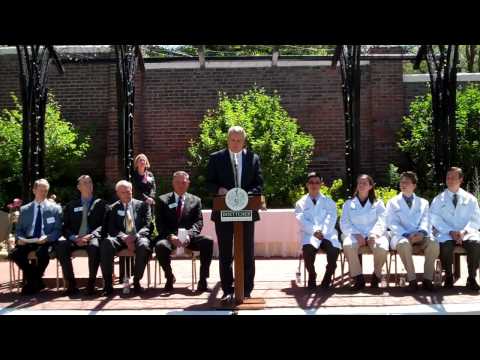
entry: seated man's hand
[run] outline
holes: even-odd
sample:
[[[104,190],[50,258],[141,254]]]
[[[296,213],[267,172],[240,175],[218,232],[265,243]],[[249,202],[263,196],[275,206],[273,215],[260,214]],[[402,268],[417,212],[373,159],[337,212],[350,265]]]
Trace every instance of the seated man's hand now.
[[[149,197],[147,197],[145,201],[148,205],[153,205],[155,204],[155,200],[153,198]]]
[[[411,244],[415,244],[420,242],[422,241],[424,237],[423,234],[416,232],[411,234],[408,237],[408,239]]]
[[[84,236],[77,236],[74,242],[78,246],[84,246],[88,244],[89,239],[86,237],[90,235],[86,235]]]
[[[172,244],[173,245],[176,247],[182,247],[182,243],[181,242],[176,235],[171,235],[169,239],[169,240]]]
[[[377,235],[372,234],[368,236],[367,242],[369,246],[374,246],[375,242],[378,237]]]
[[[366,241],[364,237],[360,234],[354,234],[354,236],[358,244],[358,246],[362,246],[366,245]]]
[[[325,239],[324,238],[322,231],[318,230],[313,234],[317,239],[321,240]]]
[[[458,231],[450,231],[450,233],[449,233],[452,238],[456,243],[457,244],[461,243],[462,238],[460,238],[460,232]]]
[[[133,235],[127,235],[124,240],[127,246],[129,251],[134,251],[135,249],[135,245],[136,237]]]
[[[37,244],[45,244],[47,241],[47,237],[48,236],[44,235],[42,236],[38,239]]]

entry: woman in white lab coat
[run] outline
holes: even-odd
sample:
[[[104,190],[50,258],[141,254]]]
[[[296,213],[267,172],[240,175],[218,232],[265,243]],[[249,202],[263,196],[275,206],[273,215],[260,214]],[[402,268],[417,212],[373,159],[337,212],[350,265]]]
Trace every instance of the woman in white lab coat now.
[[[360,246],[369,246],[373,253],[374,259],[374,272],[372,276],[371,287],[376,289],[381,279],[382,269],[386,261],[389,248],[389,242],[386,235],[385,212],[385,207],[382,200],[376,198],[374,181],[371,176],[363,174],[357,178],[357,186],[353,198],[346,201],[344,205],[340,224],[343,240],[343,250],[349,264],[350,275],[354,280],[353,290],[357,291],[365,288],[365,282],[358,254]]]
[[[433,279],[435,261],[438,257],[439,253],[439,245],[437,241],[431,237],[431,227],[429,219],[429,206],[428,201],[415,195],[415,191],[417,182],[417,177],[414,172],[408,171],[401,174],[400,179],[400,187],[401,193],[388,201],[387,206],[387,212],[386,219],[387,227],[391,232],[391,240],[390,247],[397,251],[406,269],[409,286],[405,289],[409,292],[416,292],[418,288],[413,260],[414,249],[418,249],[423,250],[425,259],[423,281],[422,285],[425,290],[430,291],[435,291],[432,281]]]

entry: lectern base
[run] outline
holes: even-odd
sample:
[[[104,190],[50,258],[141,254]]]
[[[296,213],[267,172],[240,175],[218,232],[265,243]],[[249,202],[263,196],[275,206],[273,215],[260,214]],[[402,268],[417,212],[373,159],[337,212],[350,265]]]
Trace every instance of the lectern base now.
[[[215,306],[216,309],[223,310],[227,309],[232,310],[261,310],[265,308],[265,300],[262,298],[248,298],[250,299],[245,299],[244,298],[243,303],[239,304],[235,303],[223,303],[219,300],[216,301]]]

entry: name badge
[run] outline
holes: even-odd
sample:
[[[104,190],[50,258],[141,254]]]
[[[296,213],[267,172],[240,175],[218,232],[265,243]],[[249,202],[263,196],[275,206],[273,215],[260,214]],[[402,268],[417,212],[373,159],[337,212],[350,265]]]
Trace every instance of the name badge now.
[[[83,211],[83,207],[76,207],[75,209],[74,207],[74,212],[82,212]]]
[[[170,209],[175,208],[177,207],[177,203],[171,203],[173,204],[169,204],[169,207]]]
[[[125,211],[123,210],[118,210],[117,213],[119,216],[125,216]]]
[[[51,224],[55,223],[55,219],[54,217],[50,217],[46,219],[47,223],[47,224]]]

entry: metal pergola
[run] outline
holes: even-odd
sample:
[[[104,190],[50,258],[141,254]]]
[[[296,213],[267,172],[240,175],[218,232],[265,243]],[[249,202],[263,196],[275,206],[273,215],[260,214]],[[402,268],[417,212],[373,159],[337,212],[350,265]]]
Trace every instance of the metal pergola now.
[[[23,107],[23,199],[31,199],[31,190],[34,180],[44,176],[44,155],[45,151],[44,134],[45,112],[47,93],[48,66],[53,60],[59,73],[65,72],[53,45],[36,45],[24,46],[16,45],[20,67],[20,79]],[[434,175],[436,187],[442,187],[447,169],[455,163],[457,146],[455,113],[456,105],[456,80],[458,57],[458,45],[421,45],[415,61],[415,68],[419,67],[422,60],[426,60],[430,76],[430,85],[432,96],[433,119],[432,124],[435,139],[434,150]],[[361,70],[360,65],[361,45],[337,45],[332,61],[332,67],[340,63],[341,83],[343,99],[345,127],[345,180],[347,197],[351,196],[355,186],[355,182],[360,170],[360,94]],[[133,136],[135,93],[135,85],[134,80],[138,65],[144,71],[144,64],[140,45],[115,45],[117,70],[119,162],[125,179],[131,180],[133,168],[133,150],[134,140]],[[204,46],[199,45],[200,68],[205,68]],[[271,65],[276,66],[279,57],[278,49],[274,48]]]

